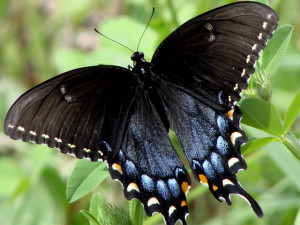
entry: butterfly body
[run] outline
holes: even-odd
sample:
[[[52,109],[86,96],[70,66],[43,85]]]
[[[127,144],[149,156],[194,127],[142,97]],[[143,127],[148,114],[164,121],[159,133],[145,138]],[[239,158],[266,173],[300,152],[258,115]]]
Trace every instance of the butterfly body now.
[[[138,198],[143,203],[145,211],[149,216],[156,212],[162,213],[167,225],[174,225],[179,219],[185,225],[188,212],[186,196],[191,183],[190,177],[168,136],[168,131],[171,125],[178,138],[195,179],[206,185],[217,199],[231,204],[230,195],[235,194],[241,196],[250,204],[257,216],[261,217],[263,213],[259,205],[241,186],[235,176],[238,171],[246,168],[246,163],[240,152],[240,146],[248,140],[240,125],[241,113],[235,104],[240,98],[241,93],[247,86],[249,77],[254,71],[254,67],[261,51],[277,26],[278,16],[272,9],[260,3],[248,2],[240,2],[218,8],[193,18],[175,30],[159,45],[150,62],[145,61],[142,51],[132,54],[133,68],[127,69],[117,66],[95,66],[76,69],[57,76],[31,89],[20,97],[11,107],[5,119],[4,128],[6,134],[12,138],[42,144],[58,149],[63,153],[73,154],[78,158],[88,158],[94,161],[107,161],[111,177],[120,181],[123,185],[125,197],[129,199]]]

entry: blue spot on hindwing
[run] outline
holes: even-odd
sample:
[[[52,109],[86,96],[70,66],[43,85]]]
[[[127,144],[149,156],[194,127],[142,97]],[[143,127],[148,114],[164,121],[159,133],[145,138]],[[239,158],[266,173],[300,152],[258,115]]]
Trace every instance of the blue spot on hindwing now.
[[[226,155],[228,152],[228,143],[226,142],[222,136],[219,136],[217,139],[216,147],[219,152],[223,155]]]
[[[165,199],[169,199],[170,198],[170,194],[166,184],[163,180],[159,180],[158,182],[157,180],[157,188],[158,192],[161,196],[161,197]]]
[[[219,115],[217,117],[217,124],[219,128],[221,131],[225,131],[226,129],[229,125],[228,121],[223,117]]]
[[[129,174],[131,176],[137,175],[137,171],[135,166],[132,162],[127,160],[125,164],[125,169],[127,174]]]
[[[168,182],[168,186],[171,192],[171,193],[174,197],[178,197],[181,191],[181,190],[176,180],[173,178],[174,179],[169,179]]]
[[[213,166],[212,166],[208,160],[205,160],[202,165],[203,167],[203,169],[206,175],[209,179],[213,179],[215,178],[215,174]]]
[[[220,173],[224,173],[224,169],[222,159],[217,153],[212,153],[211,156],[211,162],[213,166],[219,174]]]
[[[144,189],[150,192],[152,192],[154,189],[154,185],[153,181],[150,177],[146,175],[142,175],[141,178],[141,182]]]

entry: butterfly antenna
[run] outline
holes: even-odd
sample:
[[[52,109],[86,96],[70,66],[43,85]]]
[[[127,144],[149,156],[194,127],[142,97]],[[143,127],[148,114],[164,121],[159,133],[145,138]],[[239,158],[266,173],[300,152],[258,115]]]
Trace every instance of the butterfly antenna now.
[[[112,39],[100,32],[95,28],[94,27],[95,32],[96,32],[109,40],[118,44],[124,47],[129,50],[133,53],[135,52],[128,47],[124,45],[119,42]]]
[[[152,13],[144,30],[139,40],[137,47],[137,51],[138,51],[140,43],[143,37],[145,32],[147,29],[154,14],[155,10],[154,6],[152,12]]]

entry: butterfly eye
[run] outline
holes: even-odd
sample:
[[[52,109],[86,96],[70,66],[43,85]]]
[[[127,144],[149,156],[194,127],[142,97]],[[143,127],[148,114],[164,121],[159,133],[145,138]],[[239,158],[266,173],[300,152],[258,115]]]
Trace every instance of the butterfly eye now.
[[[144,53],[142,52],[138,52],[138,55],[139,59],[145,58],[144,57]]]
[[[143,52],[136,52],[131,56],[131,60],[134,61],[139,61],[144,58],[144,56]]]

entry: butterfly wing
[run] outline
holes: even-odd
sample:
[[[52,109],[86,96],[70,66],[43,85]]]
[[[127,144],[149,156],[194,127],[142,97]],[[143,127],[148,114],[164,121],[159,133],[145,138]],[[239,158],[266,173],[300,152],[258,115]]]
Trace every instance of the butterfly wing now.
[[[173,225],[180,219],[186,225],[185,218],[188,211],[185,193],[187,193],[190,183],[190,178],[171,143],[168,135],[168,131],[160,117],[159,113],[150,98],[141,90],[136,96],[129,113],[125,132],[121,148],[118,154],[108,162],[110,171],[112,178],[119,180],[123,185],[125,195],[127,199],[131,199],[136,198],[140,199],[148,216],[150,216],[155,212],[161,213],[164,217],[166,224]]]
[[[198,16],[186,22],[169,35],[159,46],[152,59],[152,63],[155,69],[167,80],[176,86],[200,100],[204,103],[218,110],[229,110],[234,103],[240,99],[240,94],[247,86],[247,82],[250,76],[254,71],[254,67],[261,51],[266,45],[277,26],[278,20],[277,14],[269,7],[260,3],[250,2],[239,2],[218,8]]]
[[[59,149],[63,153],[73,154],[78,158],[87,157],[94,161],[108,157],[108,154],[115,154],[121,144],[122,137],[125,127],[126,118],[136,90],[136,80],[130,71],[121,67],[105,66],[96,66],[72,70],[51,79],[33,88],[25,93],[13,104],[8,113],[5,120],[4,130],[7,135],[14,139],[20,139],[40,144],[44,144],[50,147]]]
[[[139,198],[144,205],[145,211],[149,216],[156,212],[162,213],[167,224],[175,224],[177,220],[181,220],[185,224],[185,216],[188,212],[185,193],[187,193],[190,183],[189,176],[179,158],[168,137],[168,124],[165,117],[160,115],[164,110],[158,101],[155,92],[150,96],[144,94],[142,89],[138,88],[137,81],[130,71],[120,67],[104,66],[96,66],[73,70],[53,78],[33,88],[21,96],[10,109],[5,120],[5,133],[12,138],[48,145],[50,147],[59,149],[63,153],[73,154],[78,158],[89,158],[94,161],[101,160],[107,160],[110,173],[113,179],[118,179],[123,185],[126,199]]]
[[[248,202],[259,217],[263,215],[262,211],[257,203],[240,185],[236,177],[237,170],[246,169],[246,164],[240,153],[240,146],[247,141],[247,137],[240,127],[241,114],[235,102],[239,100],[242,90],[246,88],[249,77],[254,71],[254,66],[259,56],[260,51],[266,46],[268,40],[277,26],[278,17],[272,9],[260,3],[248,2],[242,2],[224,6],[201,15],[185,23],[177,29],[160,44],[152,59],[153,70],[161,76],[159,87],[160,97],[164,103],[169,119],[182,146],[196,179],[207,185],[216,198],[231,204],[230,194],[234,193],[240,195]]]
[[[240,170],[246,169],[246,164],[240,152],[240,146],[247,141],[247,137],[240,127],[240,122],[241,114],[237,106],[228,113],[218,111],[210,107],[188,94],[170,85],[162,85],[161,94],[166,99],[164,103],[169,112],[170,120],[188,160],[191,168],[196,179],[208,187],[214,196],[221,201],[225,200],[227,204],[231,204],[230,194],[237,194],[245,199],[252,207],[256,214],[260,217],[264,214],[259,205],[240,185],[236,177],[236,173]]]

